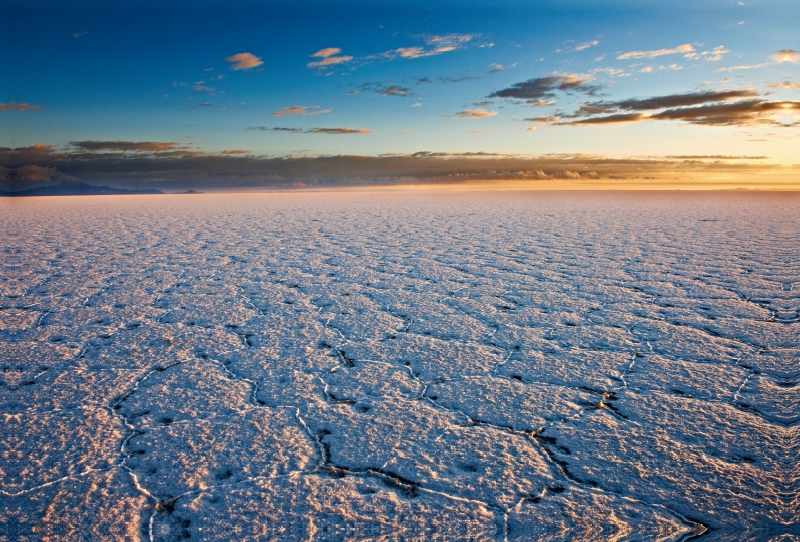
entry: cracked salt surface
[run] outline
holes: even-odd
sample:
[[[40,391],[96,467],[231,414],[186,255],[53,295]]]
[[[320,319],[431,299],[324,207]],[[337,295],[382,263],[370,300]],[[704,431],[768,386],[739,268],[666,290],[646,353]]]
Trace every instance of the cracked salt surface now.
[[[701,194],[417,193],[410,192],[127,197],[30,198],[3,203],[0,320],[0,540],[541,540],[800,540],[800,325],[799,198],[792,194]]]

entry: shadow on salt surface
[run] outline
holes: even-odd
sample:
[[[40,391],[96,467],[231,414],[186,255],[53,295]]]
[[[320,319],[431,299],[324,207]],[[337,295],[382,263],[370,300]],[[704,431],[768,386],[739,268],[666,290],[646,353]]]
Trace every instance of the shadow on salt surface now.
[[[335,479],[313,475],[294,474],[283,478],[256,481],[226,488],[212,489],[181,500],[156,514],[152,528],[155,541],[164,542],[186,538],[194,540],[212,540],[229,539],[232,535],[241,540],[302,540],[325,541],[365,540],[436,540],[447,541],[464,540],[487,541],[496,540],[501,520],[497,513],[478,503],[459,502],[432,495],[423,495],[411,500],[398,497],[396,493],[375,479],[350,477]]]

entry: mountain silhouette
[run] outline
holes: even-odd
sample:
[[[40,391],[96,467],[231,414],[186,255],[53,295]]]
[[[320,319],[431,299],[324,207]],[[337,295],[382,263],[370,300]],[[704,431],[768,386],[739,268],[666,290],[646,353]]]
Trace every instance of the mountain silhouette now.
[[[97,186],[91,185],[81,182],[62,182],[60,184],[18,191],[10,191],[0,190],[0,196],[11,197],[46,196],[63,196],[86,195],[125,195],[148,194],[163,194],[162,191],[154,189],[127,189],[115,188],[107,186]]]

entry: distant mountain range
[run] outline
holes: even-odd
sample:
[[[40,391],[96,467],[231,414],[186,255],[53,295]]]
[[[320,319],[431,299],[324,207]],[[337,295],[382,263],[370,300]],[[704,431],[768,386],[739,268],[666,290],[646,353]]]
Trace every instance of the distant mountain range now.
[[[81,182],[64,182],[59,184],[50,186],[18,191],[10,191],[0,190],[0,196],[9,197],[50,196],[104,195],[130,195],[153,194],[164,194],[164,192],[154,189],[146,189],[136,190],[115,188],[107,186],[97,186],[91,185]]]

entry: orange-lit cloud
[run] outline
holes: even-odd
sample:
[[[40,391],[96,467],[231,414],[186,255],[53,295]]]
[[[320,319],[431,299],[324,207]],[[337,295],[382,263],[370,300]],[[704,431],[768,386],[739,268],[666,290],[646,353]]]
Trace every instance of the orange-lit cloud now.
[[[689,44],[684,44],[672,49],[663,49],[648,51],[634,51],[625,53],[617,56],[618,60],[636,59],[643,58],[651,58],[673,54],[690,53],[694,52],[695,50],[693,46]]]
[[[771,83],[768,85],[772,88],[781,89],[800,89],[800,83],[796,82],[784,81],[785,82]]]
[[[319,61],[313,61],[308,63],[306,67],[313,68],[322,68],[328,66],[340,64],[349,62],[353,60],[353,56],[328,56]],[[319,53],[314,53],[316,54],[311,56],[317,55]]]
[[[724,90],[720,91],[711,91],[677,94],[640,99],[631,99],[612,102],[601,101],[582,104],[573,116],[593,115],[612,112],[618,110],[638,111],[691,106],[705,103],[757,97],[757,93],[750,90]]]
[[[312,57],[325,58],[341,53],[341,49],[336,47],[330,47],[322,49],[311,55]]]
[[[499,113],[496,111],[490,111],[480,108],[476,109],[468,109],[457,112],[455,115],[462,118],[471,119],[477,119],[495,116]]]
[[[38,111],[42,111],[42,107],[39,105],[33,105],[25,103],[18,104],[12,101],[11,103],[0,103],[0,111],[7,111],[11,110],[22,111],[29,110]]]
[[[319,110],[321,106],[286,106],[273,113],[274,116],[280,116],[299,115],[304,116],[322,114],[331,113],[330,109]]]
[[[800,51],[792,49],[782,49],[770,55],[770,58],[780,63],[786,62],[795,63],[800,62]]]
[[[795,116],[800,112],[800,102],[772,102],[760,100],[744,100],[731,103],[718,103],[693,107],[682,107],[669,109],[656,113],[622,113],[605,116],[580,119],[553,123],[557,125],[591,125],[614,124],[645,121],[657,121],[661,120],[684,121],[691,124],[709,126],[737,126],[760,125],[793,126],[798,123],[794,122],[788,124],[778,122],[774,116],[781,114],[791,114]]]
[[[55,152],[54,146],[38,143],[34,145],[26,147],[19,147],[7,152],[13,153],[40,154],[51,154]]]
[[[226,58],[227,61],[233,63],[232,69],[236,70],[248,70],[254,68],[263,64],[262,59],[250,53],[244,52],[246,53],[240,53]]]

